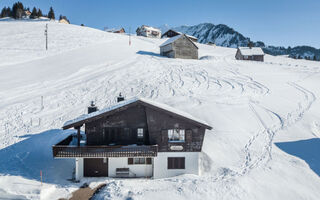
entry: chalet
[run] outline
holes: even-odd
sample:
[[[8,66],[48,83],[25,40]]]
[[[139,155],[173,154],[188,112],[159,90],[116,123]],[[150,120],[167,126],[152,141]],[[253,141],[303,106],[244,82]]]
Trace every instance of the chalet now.
[[[238,60],[248,60],[259,61],[263,62],[264,60],[264,54],[263,50],[259,47],[239,47],[237,50],[235,57]]]
[[[170,58],[174,58],[193,59],[198,59],[198,48],[191,39],[184,34],[180,35],[178,35],[171,38],[166,41],[162,44],[160,46],[160,53],[162,56],[166,56]]]
[[[29,17],[30,17],[31,13],[29,10],[25,10],[24,12],[24,16]]]
[[[142,26],[137,28],[136,32],[137,36],[141,36],[155,38],[160,38],[161,36],[161,30],[150,26],[142,25]]]
[[[105,29],[106,32],[115,33],[125,33],[125,29],[123,28],[119,28],[121,29]]]
[[[163,34],[162,34],[161,38],[171,38],[178,35],[182,35],[183,33],[170,29],[171,30],[169,30]],[[186,33],[186,35],[191,41],[196,42],[197,42],[198,38],[197,38],[193,36],[187,35]]]
[[[93,104],[88,109],[88,114],[79,117],[64,124],[62,129],[68,129],[73,128],[77,130],[77,134],[71,135],[52,147],[54,158],[64,158],[75,159],[75,179],[79,180],[83,177],[145,177],[160,178],[174,176],[187,173],[190,174],[199,174],[199,158],[203,142],[206,129],[213,129],[203,121],[195,118],[189,114],[178,110],[167,105],[142,98],[135,98],[126,100],[122,97],[118,97],[118,103],[110,107],[100,110]],[[81,134],[80,129],[84,126],[85,134]]]
[[[59,20],[59,23],[68,24],[70,24],[69,20],[63,18]]]

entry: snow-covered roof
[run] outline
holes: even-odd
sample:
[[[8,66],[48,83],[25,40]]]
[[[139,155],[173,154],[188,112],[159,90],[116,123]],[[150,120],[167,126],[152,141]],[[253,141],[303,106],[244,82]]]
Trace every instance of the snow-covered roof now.
[[[167,40],[162,44],[159,46],[161,47],[172,43],[181,37],[182,37],[182,35],[179,35],[175,36]]]
[[[182,35],[178,35],[171,38],[167,40],[162,44],[159,46],[161,47],[165,46],[174,42],[180,38],[184,36],[198,49],[198,48],[191,39],[186,36],[188,35],[183,34]]]
[[[106,108],[87,114],[82,115],[72,120],[70,120],[64,123],[63,127],[64,129],[73,127],[73,125],[79,125],[79,123],[83,123],[88,120],[95,117],[106,113],[117,109],[124,106],[137,102],[142,102],[142,103],[156,107],[174,114],[204,125],[208,128],[211,129],[211,127],[204,121],[200,119],[194,117],[188,113],[184,112],[162,103],[156,102],[153,101],[148,99],[142,98],[134,98],[126,100],[116,103],[116,104]]]
[[[161,30],[160,29],[149,26],[145,25],[142,25],[143,28],[153,31],[161,32]]]
[[[170,29],[164,33],[164,35],[169,31],[171,31],[175,32],[180,35],[183,35],[184,33],[178,31],[172,30],[174,29]],[[198,38],[187,34],[185,34],[187,37],[192,38],[196,40],[198,40]]]
[[[257,55],[264,55],[264,54],[263,50],[259,47],[251,47],[253,48],[247,47],[239,47],[239,49],[242,55],[248,56]]]

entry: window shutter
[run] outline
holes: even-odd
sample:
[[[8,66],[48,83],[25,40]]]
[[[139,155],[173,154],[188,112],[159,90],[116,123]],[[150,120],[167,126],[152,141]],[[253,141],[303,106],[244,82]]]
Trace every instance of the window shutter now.
[[[146,164],[150,165],[151,163],[152,165],[152,162],[151,158],[146,158]]]
[[[133,158],[128,158],[128,165],[132,165],[133,163]]]
[[[161,132],[162,142],[167,142],[168,140],[168,131],[166,130],[162,130]]]
[[[180,158],[180,169],[185,169],[185,157],[181,157],[183,158]]]
[[[173,158],[168,158],[168,167],[166,168],[170,169],[173,169]]]
[[[187,130],[186,131],[186,136],[185,136],[186,138],[186,142],[190,143],[191,141],[192,143],[192,131],[193,130],[189,129]]]

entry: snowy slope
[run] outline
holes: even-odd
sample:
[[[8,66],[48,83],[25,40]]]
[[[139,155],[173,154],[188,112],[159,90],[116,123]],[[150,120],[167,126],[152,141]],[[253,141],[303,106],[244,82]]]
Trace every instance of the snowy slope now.
[[[234,59],[236,49],[197,44],[201,60],[184,60],[159,57],[159,46],[166,40],[132,37],[132,45],[128,47],[128,36],[108,33],[89,28],[49,22],[49,51],[45,53],[43,30],[46,22],[0,22],[0,28],[0,193],[0,198],[15,199],[55,199],[67,196],[83,183],[73,183],[68,181],[72,173],[73,162],[65,159],[53,160],[51,152],[51,146],[74,131],[64,131],[60,129],[64,122],[85,113],[90,101],[95,100],[97,105],[102,108],[112,105],[120,91],[128,98],[141,97],[167,104],[208,122],[214,128],[206,133],[201,164],[202,176],[188,175],[157,180],[135,179],[87,179],[92,187],[102,182],[108,183],[106,187],[96,199],[164,199],[253,199],[317,199],[320,195],[320,159],[317,153],[320,142],[320,66],[318,62],[306,61],[266,55],[264,63],[240,61]],[[40,185],[40,169],[44,175],[44,185]],[[43,108],[40,102],[43,95]]]

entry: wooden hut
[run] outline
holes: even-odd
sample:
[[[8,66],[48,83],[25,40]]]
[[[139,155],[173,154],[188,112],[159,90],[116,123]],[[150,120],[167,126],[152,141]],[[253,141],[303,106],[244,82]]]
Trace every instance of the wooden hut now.
[[[259,61],[263,62],[264,60],[264,54],[263,50],[259,47],[239,47],[237,50],[235,57],[238,60],[248,60]]]
[[[174,58],[191,59],[198,59],[198,48],[191,39],[184,34],[180,35],[178,35],[173,37],[169,39],[161,45],[160,46],[160,53],[162,56],[166,56],[170,58]]]
[[[161,38],[171,38],[178,35],[182,35],[183,33],[170,29],[171,30],[169,30],[163,34],[162,34]],[[197,42],[198,38],[195,37],[190,35],[185,34],[191,41],[196,42]]]

